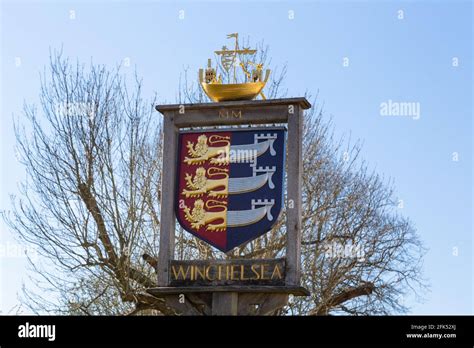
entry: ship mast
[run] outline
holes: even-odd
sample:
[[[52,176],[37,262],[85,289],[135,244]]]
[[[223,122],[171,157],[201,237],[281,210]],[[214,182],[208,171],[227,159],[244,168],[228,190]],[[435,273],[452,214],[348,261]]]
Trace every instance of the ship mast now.
[[[248,48],[239,49],[238,40],[238,33],[227,34],[227,38],[235,38],[235,46],[233,51],[227,49],[226,45],[220,50],[214,52],[218,55],[221,55],[221,62],[227,73],[231,65],[233,66],[233,82],[237,84],[236,75],[236,60],[238,54],[242,54],[247,55],[256,53],[256,50],[252,50]],[[228,58],[233,57],[230,59]]]
[[[237,53],[239,48],[238,45],[238,33],[236,33],[228,35],[228,37],[235,37],[235,41],[234,56],[233,65],[234,79],[234,83],[236,83],[236,65]]]

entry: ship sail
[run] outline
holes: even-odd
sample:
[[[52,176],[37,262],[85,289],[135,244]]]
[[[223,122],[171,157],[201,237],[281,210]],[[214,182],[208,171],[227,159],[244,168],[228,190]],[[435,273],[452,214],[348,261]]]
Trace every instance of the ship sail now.
[[[217,51],[216,53],[220,55],[221,55],[221,63],[225,70],[228,72],[230,68],[234,65],[234,62],[236,58],[236,53],[237,52],[228,50],[226,46],[224,46],[221,51]]]

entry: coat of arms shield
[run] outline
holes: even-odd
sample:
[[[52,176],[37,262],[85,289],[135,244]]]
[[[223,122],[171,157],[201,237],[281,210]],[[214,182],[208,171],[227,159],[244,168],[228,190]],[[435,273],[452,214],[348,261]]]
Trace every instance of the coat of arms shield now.
[[[223,129],[208,131],[181,131],[179,135],[178,158],[178,179],[176,187],[176,199],[175,208],[178,221],[185,230],[220,250],[226,252],[258,237],[269,231],[278,219],[282,207],[285,160],[286,127],[266,127],[265,128]]]

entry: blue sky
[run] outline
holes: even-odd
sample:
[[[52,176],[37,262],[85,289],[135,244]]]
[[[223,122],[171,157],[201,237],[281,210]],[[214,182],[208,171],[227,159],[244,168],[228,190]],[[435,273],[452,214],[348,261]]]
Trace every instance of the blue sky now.
[[[425,275],[431,283],[431,289],[423,303],[416,303],[412,297],[406,299],[414,314],[473,314],[472,125],[472,3],[467,1],[348,1],[290,1],[197,1],[173,2],[145,1],[1,1],[1,68],[0,209],[10,209],[9,195],[17,192],[17,182],[25,177],[24,169],[15,160],[12,115],[19,115],[24,101],[38,102],[39,74],[48,62],[49,50],[62,47],[65,55],[86,63],[91,61],[113,67],[125,60],[131,61],[130,72],[135,68],[143,79],[146,95],[157,92],[160,102],[174,102],[180,73],[188,65],[191,78],[204,65],[211,52],[225,43],[227,33],[237,32],[256,41],[264,40],[271,48],[272,66],[288,65],[288,96],[302,96],[306,91],[317,92],[328,117],[332,117],[337,135],[347,134],[364,142],[363,156],[379,173],[394,179],[397,195],[403,202],[402,213],[412,219],[428,251],[424,264]],[[11,254],[0,256],[0,311],[7,312],[18,303],[17,294],[26,278],[25,259]],[[404,116],[381,116],[380,104],[387,101],[419,103],[420,119]],[[0,225],[0,246],[14,246],[16,241],[1,220]],[[453,153],[458,153],[458,161],[453,161]]]

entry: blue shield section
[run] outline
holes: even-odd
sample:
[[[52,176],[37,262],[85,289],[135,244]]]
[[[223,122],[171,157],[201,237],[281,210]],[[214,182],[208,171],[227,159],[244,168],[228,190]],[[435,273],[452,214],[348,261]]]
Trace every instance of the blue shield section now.
[[[254,239],[271,230],[272,226],[277,222],[282,207],[285,164],[284,161],[286,153],[286,129],[281,127],[269,127],[264,129],[239,131],[232,131],[231,150],[237,150],[231,153],[230,178],[246,178],[249,183],[255,176],[267,174],[269,178],[265,184],[258,189],[229,195],[228,202],[228,210],[233,212],[246,211],[247,216],[254,210],[266,206],[269,210],[264,217],[253,223],[247,223],[240,226],[227,226],[227,251]],[[255,144],[255,148],[262,153],[245,154],[245,150],[239,151],[248,148],[248,144]],[[232,220],[231,216],[227,217]]]

